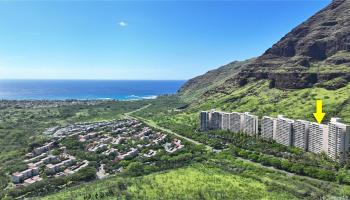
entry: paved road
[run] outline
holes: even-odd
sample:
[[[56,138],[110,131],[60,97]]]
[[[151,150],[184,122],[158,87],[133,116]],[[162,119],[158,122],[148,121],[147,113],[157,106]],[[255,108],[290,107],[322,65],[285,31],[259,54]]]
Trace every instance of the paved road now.
[[[153,121],[137,116],[133,116],[130,114],[136,113],[134,112],[140,111],[149,107],[152,104],[149,104],[145,106],[136,110],[126,113],[125,112],[125,116],[128,118],[131,118],[136,119],[142,121],[152,127],[174,135],[178,137],[188,141],[194,144],[199,145],[205,145],[208,150],[212,150],[212,147],[209,146],[199,142],[192,139],[179,134],[172,131],[172,130],[162,127],[158,125]]]
[[[136,112],[140,111],[149,107],[150,106],[152,105],[150,104],[147,105],[137,109],[130,112],[124,113],[126,116],[132,116],[130,115]]]

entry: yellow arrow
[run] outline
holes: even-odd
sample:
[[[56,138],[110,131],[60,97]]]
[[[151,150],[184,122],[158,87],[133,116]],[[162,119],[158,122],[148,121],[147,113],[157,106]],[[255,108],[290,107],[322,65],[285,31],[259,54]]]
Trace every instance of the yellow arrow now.
[[[322,110],[322,100],[316,100],[316,113],[313,113],[314,116],[316,120],[320,125],[326,113],[323,113]]]

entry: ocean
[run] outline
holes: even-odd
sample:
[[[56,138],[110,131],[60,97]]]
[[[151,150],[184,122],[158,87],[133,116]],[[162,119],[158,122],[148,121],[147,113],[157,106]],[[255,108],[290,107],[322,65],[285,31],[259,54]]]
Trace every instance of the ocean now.
[[[15,100],[63,100],[68,99],[91,100],[104,100],[108,99],[123,100],[130,100],[151,99],[163,94],[174,94],[186,82],[183,80],[117,80],[0,80],[0,99]]]

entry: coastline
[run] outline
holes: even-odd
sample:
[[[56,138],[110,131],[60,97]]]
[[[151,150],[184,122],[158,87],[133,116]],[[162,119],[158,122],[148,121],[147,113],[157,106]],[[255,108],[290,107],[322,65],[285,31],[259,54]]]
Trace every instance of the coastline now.
[[[149,100],[158,98],[159,96],[168,95],[175,95],[173,94],[164,94],[160,95],[149,95],[141,96],[133,95],[127,96],[123,98],[112,98],[108,97],[104,98],[66,98],[48,99],[43,98],[37,99],[17,99],[7,98],[9,99],[4,98],[0,98],[0,102],[3,101],[29,101],[52,101],[50,102],[59,101],[65,102],[74,101],[130,101],[145,100]]]
[[[176,80],[124,80],[64,80],[0,80],[0,100],[31,100],[29,101],[40,100],[52,101],[59,100],[63,101],[66,100],[79,100],[83,101],[90,100],[88,101],[108,100],[129,101],[154,99],[161,95],[176,94],[178,90],[183,84],[186,81],[182,80],[174,81]]]

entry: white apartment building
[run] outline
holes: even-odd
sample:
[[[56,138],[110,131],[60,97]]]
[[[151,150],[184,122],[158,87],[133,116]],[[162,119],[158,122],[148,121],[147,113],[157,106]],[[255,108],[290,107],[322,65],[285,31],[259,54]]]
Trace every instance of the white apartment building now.
[[[264,116],[263,117],[261,123],[261,137],[265,139],[274,139],[275,137],[276,131],[276,127],[277,119],[272,117]]]
[[[242,132],[243,117],[241,113],[233,112],[234,113],[230,113],[230,131],[234,132],[235,133],[239,133],[241,130]]]
[[[320,153],[323,151],[327,153],[328,141],[328,132],[329,128],[328,125],[320,124],[313,122],[311,122],[309,128],[309,137],[308,150],[311,152],[316,153]]]
[[[222,113],[217,111],[213,111],[215,112],[212,112],[211,123],[211,128],[214,130],[218,130],[222,128]]]
[[[297,120],[294,122],[293,129],[294,130],[293,137],[293,145],[304,150],[307,150],[308,148],[309,129],[309,126],[310,122],[303,120]]]
[[[292,146],[293,125],[294,122],[295,121],[284,117],[283,115],[279,115],[277,119],[276,126],[276,131],[275,138],[276,142],[286,146]]]
[[[349,144],[350,126],[345,124],[341,122],[339,118],[331,118],[331,120],[329,124],[328,145],[328,150],[327,154],[334,160],[338,160],[342,162],[346,157],[349,151]]]
[[[252,115],[247,112],[246,111],[243,115],[243,132],[253,136],[258,134],[258,116]]]
[[[39,173],[39,168],[37,167],[32,167],[30,168],[25,170],[21,172],[16,172],[12,174],[12,179],[13,183],[20,183],[29,178],[34,177],[32,176],[37,176]]]
[[[208,119],[208,124],[207,125],[209,130],[213,130],[214,125],[213,124],[213,114],[215,111],[215,109],[211,109],[209,113],[208,111],[208,116],[209,114]]]
[[[224,130],[230,130],[230,113],[224,112],[221,113],[222,117],[222,122],[221,129]]]
[[[201,131],[205,131],[209,130],[209,125],[210,117],[209,119],[210,114],[211,113],[207,111],[204,111],[200,112],[200,129]]]
[[[315,123],[303,120],[294,120],[286,118],[282,115],[280,115],[276,118],[265,116],[262,118],[261,133],[261,137],[265,139],[272,139],[281,144],[287,146],[294,146],[317,154],[323,152],[327,153],[332,160],[337,160],[341,162],[346,158],[349,152],[350,134],[350,126],[341,122],[339,118],[332,118],[329,125]],[[258,117],[247,112],[242,114],[237,112],[229,113],[212,110],[211,112],[204,111],[200,113],[201,126],[201,130],[229,130],[234,133],[243,132],[249,135],[254,136],[258,134]]]
[[[88,151],[92,152],[101,151],[99,150],[103,151],[107,149],[108,145],[106,144],[101,143],[96,146],[88,149]]]
[[[76,160],[74,156],[70,156],[67,160],[63,160],[62,162],[55,164],[50,164],[46,165],[46,171],[53,174],[59,172],[63,167],[67,167],[73,165]]]
[[[54,146],[54,142],[51,142],[44,145],[45,146],[38,147],[33,149],[34,155],[39,155],[48,151]]]

